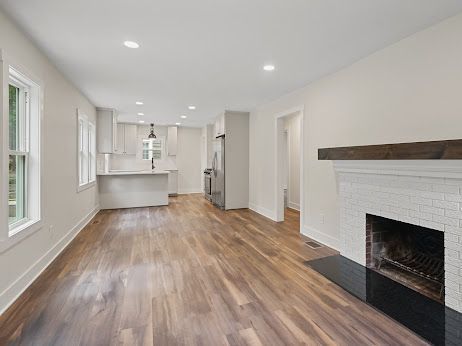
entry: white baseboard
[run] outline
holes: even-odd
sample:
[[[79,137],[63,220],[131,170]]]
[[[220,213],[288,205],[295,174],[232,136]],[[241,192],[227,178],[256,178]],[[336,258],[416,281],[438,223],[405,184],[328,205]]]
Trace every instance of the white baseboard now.
[[[290,202],[289,200],[288,205],[288,207],[292,209],[294,209],[298,211],[300,211],[300,205],[298,203]]]
[[[319,231],[305,225],[302,229],[302,234],[316,241],[336,250],[339,251],[340,247],[339,240],[336,238]]]
[[[180,195],[189,194],[203,193],[203,190],[200,188],[189,188],[187,189],[182,189],[178,191],[179,196]]]
[[[16,300],[37,278],[51,263],[89,222],[100,210],[98,205],[83,218],[65,235],[49,250],[38,260],[33,264],[17,279],[0,294],[0,315],[12,304],[16,301]]]
[[[274,221],[277,221],[277,219],[274,211],[268,209],[260,206],[258,206],[252,203],[249,203],[249,209],[250,209],[270,219]]]

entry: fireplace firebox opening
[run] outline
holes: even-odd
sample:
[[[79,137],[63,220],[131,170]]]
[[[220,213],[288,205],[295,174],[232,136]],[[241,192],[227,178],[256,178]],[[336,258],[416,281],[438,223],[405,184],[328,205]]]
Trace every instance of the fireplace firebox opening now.
[[[367,213],[366,218],[366,265],[388,277],[424,295],[444,304],[444,233],[439,231],[373,215]]]

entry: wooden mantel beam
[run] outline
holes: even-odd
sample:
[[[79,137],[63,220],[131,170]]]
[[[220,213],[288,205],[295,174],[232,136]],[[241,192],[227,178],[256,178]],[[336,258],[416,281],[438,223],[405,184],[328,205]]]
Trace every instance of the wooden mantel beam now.
[[[453,140],[433,141],[407,143],[359,146],[326,148],[318,149],[318,160],[462,160],[462,139]]]

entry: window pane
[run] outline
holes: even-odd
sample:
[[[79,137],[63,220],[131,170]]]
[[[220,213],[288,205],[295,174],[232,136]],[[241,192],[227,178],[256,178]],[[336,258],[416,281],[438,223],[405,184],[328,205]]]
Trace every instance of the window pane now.
[[[162,142],[158,140],[157,141],[153,141],[152,147],[154,148],[152,149],[161,148],[162,146]]]
[[[153,158],[157,160],[160,160],[162,157],[161,152],[162,154],[161,150],[153,150],[152,155]]]
[[[89,181],[92,182],[96,180],[96,137],[95,128],[93,124],[89,124]]]
[[[84,148],[84,125],[83,120],[79,120],[79,151],[82,152],[83,152]]]
[[[9,196],[8,200],[9,212],[9,224],[19,221],[25,217],[25,156],[19,155],[9,155]]]
[[[144,160],[148,160],[150,159],[149,150],[150,140],[143,140],[142,146],[143,144],[142,159]]]
[[[78,150],[79,172],[79,185],[84,185],[89,183],[90,170],[89,163],[89,158],[90,154],[89,149],[90,145],[89,132],[89,124],[87,120],[79,116],[78,124],[79,152]]]
[[[80,152],[79,157],[79,181],[80,185],[84,184],[85,183],[84,178],[84,157],[82,152]]]
[[[12,150],[19,150],[17,143],[18,143],[19,121],[18,111],[19,103],[19,88],[9,84],[9,148]]]

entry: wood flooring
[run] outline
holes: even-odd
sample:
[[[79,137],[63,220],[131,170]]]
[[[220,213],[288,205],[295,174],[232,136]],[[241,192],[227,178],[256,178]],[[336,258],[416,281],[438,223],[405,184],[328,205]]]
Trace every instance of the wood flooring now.
[[[286,212],[286,222],[276,223],[249,210],[223,211],[213,207],[200,195],[185,195],[170,199],[170,206],[162,207],[101,211],[50,266],[0,318],[0,345],[280,345],[425,345],[424,341],[405,328],[350,295],[302,263],[307,260],[333,254],[329,248],[310,249],[299,234],[299,214],[293,211]]]

